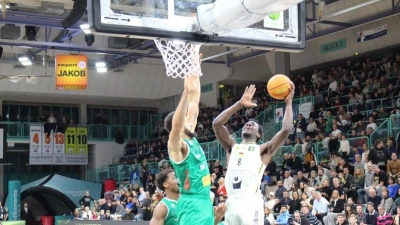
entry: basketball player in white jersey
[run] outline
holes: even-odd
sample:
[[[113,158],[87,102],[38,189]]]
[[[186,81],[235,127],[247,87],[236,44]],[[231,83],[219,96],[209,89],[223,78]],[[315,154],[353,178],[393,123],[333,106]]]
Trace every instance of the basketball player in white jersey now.
[[[293,119],[292,100],[294,95],[295,87],[292,81],[289,95],[285,99],[286,105],[285,114],[282,123],[282,129],[269,141],[260,145],[256,144],[262,135],[262,127],[255,120],[251,120],[246,123],[242,130],[242,143],[238,144],[230,135],[226,127],[224,126],[235,113],[244,107],[249,108],[258,106],[251,101],[256,89],[254,85],[247,86],[241,99],[229,108],[222,112],[213,122],[213,129],[218,139],[226,152],[228,163],[227,173],[225,179],[225,185],[228,197],[228,201],[226,202],[227,210],[225,214],[225,224],[230,225],[263,225],[263,216],[264,212],[263,201],[260,191],[260,186],[263,173],[268,163],[275,153],[283,144],[288,137],[292,129],[293,123]]]

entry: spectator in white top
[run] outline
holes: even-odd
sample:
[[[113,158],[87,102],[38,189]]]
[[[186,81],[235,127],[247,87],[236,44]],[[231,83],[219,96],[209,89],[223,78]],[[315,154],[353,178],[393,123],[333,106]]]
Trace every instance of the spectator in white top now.
[[[50,113],[50,114],[47,120],[47,123],[57,123],[57,121],[53,114],[54,113]]]
[[[330,203],[324,198],[322,198],[321,193],[317,191],[315,194],[315,198],[313,204],[312,214],[316,216],[319,219],[317,220],[323,221],[323,217],[324,217],[327,215],[329,208]]]
[[[309,124],[307,126],[306,131],[310,132],[314,132],[317,128],[317,124],[316,124],[314,119],[312,118],[309,119]]]
[[[283,187],[285,187],[287,191],[291,191],[293,183],[295,182],[294,178],[290,176],[290,171],[285,171],[284,177]]]
[[[275,210],[274,209],[275,203],[276,205],[275,198],[275,194],[274,192],[270,192],[268,196],[269,200],[265,203],[265,207],[268,207],[270,210],[271,211]]]
[[[329,93],[336,92],[337,92],[338,88],[338,84],[336,80],[333,78],[331,78],[331,81],[328,88]]]
[[[369,125],[368,123],[367,128],[372,128],[374,131],[377,127],[377,125],[374,121],[374,117],[372,116],[371,116],[369,118]]]
[[[245,111],[245,116],[251,116],[251,115],[253,111],[253,109],[251,108],[247,108]]]
[[[340,144],[339,153],[341,153],[341,157],[345,159],[346,159],[350,152],[350,144],[346,137],[346,135],[341,135],[341,139]]]
[[[332,138],[337,138],[338,134],[341,134],[342,133],[338,128],[336,124],[334,124],[333,127],[333,131],[331,132]]]

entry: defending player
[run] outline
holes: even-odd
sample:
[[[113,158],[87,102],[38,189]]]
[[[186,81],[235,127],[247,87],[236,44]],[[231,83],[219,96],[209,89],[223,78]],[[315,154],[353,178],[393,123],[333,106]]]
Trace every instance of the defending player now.
[[[232,115],[244,107],[248,108],[258,106],[251,101],[256,89],[254,85],[247,87],[240,101],[239,101],[221,113],[213,122],[213,129],[219,141],[226,151],[228,163],[228,168],[225,180],[226,188],[228,196],[227,209],[225,216],[225,224],[230,225],[263,225],[263,200],[260,193],[260,184],[263,173],[270,159],[281,146],[288,137],[293,125],[293,121],[292,100],[294,95],[295,85],[291,82],[290,94],[285,99],[286,105],[286,109],[282,124],[282,129],[269,141],[258,146],[256,143],[261,137],[262,133],[262,127],[256,121],[251,120],[245,124],[242,130],[242,143],[238,144],[230,135],[224,124],[228,122]]]
[[[156,207],[153,212],[153,216],[150,222],[150,225],[178,225],[177,212],[177,206],[179,195],[179,189],[175,175],[173,170],[169,169],[164,171],[160,173],[157,183],[158,188],[165,192],[165,196]],[[214,207],[215,216],[214,220],[217,225],[224,216],[226,208],[224,204],[220,204],[218,207]]]
[[[210,194],[211,180],[207,162],[205,155],[199,143],[196,138],[195,127],[196,127],[199,108],[200,92],[200,83],[199,76],[195,75],[184,78],[184,90],[175,112],[170,113],[165,119],[164,123],[165,129],[169,132],[168,149],[170,161],[175,170],[175,174],[178,180],[181,194],[178,204],[178,220],[180,225],[184,225],[196,223],[196,225],[210,225],[214,224],[214,213],[212,205],[210,203]]]

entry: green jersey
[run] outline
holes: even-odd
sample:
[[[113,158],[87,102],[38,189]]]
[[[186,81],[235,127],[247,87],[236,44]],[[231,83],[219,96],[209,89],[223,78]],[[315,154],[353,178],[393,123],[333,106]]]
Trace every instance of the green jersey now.
[[[190,140],[184,139],[184,141],[188,147],[188,152],[186,157],[183,161],[179,162],[175,162],[170,158],[171,163],[174,168],[177,179],[179,183],[179,187],[181,195],[195,195],[210,196],[210,192],[211,182],[209,170],[206,158],[202,148],[196,138]]]
[[[176,225],[178,224],[177,213],[177,201],[175,200],[169,199],[165,197],[159,202],[163,204],[167,207],[168,211],[164,221],[164,225]]]

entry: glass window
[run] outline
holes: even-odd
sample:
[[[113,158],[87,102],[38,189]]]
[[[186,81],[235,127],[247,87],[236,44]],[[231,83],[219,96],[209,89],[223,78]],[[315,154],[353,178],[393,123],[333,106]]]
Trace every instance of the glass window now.
[[[30,107],[26,105],[22,105],[20,106],[19,121],[22,122],[28,122],[29,120],[28,118],[29,116],[30,111],[29,113],[30,108],[29,110]]]
[[[141,126],[146,125],[149,121],[148,115],[148,111],[140,111],[140,124]]]
[[[102,109],[101,112],[101,116],[103,120],[103,124],[110,124],[110,120],[111,116],[110,116],[111,114],[111,110],[109,109]]]
[[[39,112],[39,106],[30,106],[30,111],[29,122],[39,122],[39,117],[40,119]]]
[[[128,122],[130,122],[129,119],[129,110],[121,110],[121,112],[120,121],[122,125],[127,125],[131,124]]]
[[[75,124],[78,124],[80,120],[78,119],[80,119],[79,116],[79,109],[77,107],[73,107],[71,110],[71,114],[69,118],[70,119],[72,119]]]
[[[10,105],[9,110],[9,121],[18,121],[19,115],[19,106],[17,105]]]
[[[119,120],[119,110],[115,109],[111,109],[113,110],[110,110],[111,116],[110,115],[110,120],[109,124],[112,125],[120,125]]]
[[[41,116],[44,116],[46,120],[47,120],[47,119],[49,116],[51,112],[51,107],[49,106],[42,106]]]
[[[8,121],[9,119],[9,105],[3,105],[2,118],[3,121]]]
[[[140,111],[134,110],[130,111],[131,113],[130,119],[131,123],[131,125],[133,125],[137,126],[138,124],[138,112]]]
[[[53,115],[58,123],[59,121],[60,123],[62,115],[61,111],[61,107],[53,107],[55,106],[51,107],[51,113],[53,113]]]

